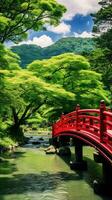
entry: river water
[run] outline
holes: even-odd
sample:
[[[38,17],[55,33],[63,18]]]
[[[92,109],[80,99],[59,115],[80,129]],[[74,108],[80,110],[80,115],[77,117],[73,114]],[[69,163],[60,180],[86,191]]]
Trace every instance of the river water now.
[[[84,147],[84,156],[88,163],[88,171],[84,172],[74,171],[70,170],[69,163],[70,159],[68,157],[67,159],[59,157],[59,156],[54,154],[50,155],[45,155],[43,144],[39,146],[31,146],[30,144],[23,147],[19,148],[13,153],[4,156],[4,161],[0,165],[0,200],[111,200],[112,198],[103,197],[97,196],[99,195],[94,194],[93,190],[92,185],[94,178],[98,178],[100,175],[101,169],[99,165],[94,163],[92,158],[93,154],[93,149],[89,147]],[[73,147],[72,149],[73,153],[74,151]]]

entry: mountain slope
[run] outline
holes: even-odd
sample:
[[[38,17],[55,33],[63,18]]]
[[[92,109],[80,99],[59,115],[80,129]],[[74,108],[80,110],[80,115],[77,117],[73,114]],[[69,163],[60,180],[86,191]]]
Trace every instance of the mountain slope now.
[[[21,67],[26,67],[27,65],[35,60],[40,60],[52,57],[52,56],[59,55],[63,53],[72,52],[76,54],[79,54],[84,55],[89,53],[93,50],[95,46],[95,41],[94,43],[93,39],[87,38],[80,38],[70,37],[68,38],[63,38],[58,41],[52,45],[45,48],[42,48],[36,45],[31,45],[23,44],[25,45],[16,46],[12,47],[12,51],[16,53],[20,56],[21,60]]]
[[[94,42],[92,39],[88,38],[79,38],[71,37],[69,38],[63,38],[52,45],[46,48],[44,48],[44,53],[47,57],[47,58],[57,55],[68,52],[73,52],[77,54],[86,54],[88,52],[92,51],[94,48],[95,43]]]
[[[34,60],[41,59],[43,58],[42,53],[43,49],[42,51],[42,48],[36,45],[33,45],[29,44],[31,45],[25,44],[21,44],[23,45],[13,46],[11,49],[11,50],[19,55],[21,60],[21,67],[24,68],[28,65],[26,64],[28,64],[34,61]]]

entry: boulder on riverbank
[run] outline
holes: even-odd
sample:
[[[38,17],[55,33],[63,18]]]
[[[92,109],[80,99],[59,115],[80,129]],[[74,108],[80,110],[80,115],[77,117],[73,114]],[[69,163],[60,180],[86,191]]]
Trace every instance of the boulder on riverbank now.
[[[46,154],[55,154],[56,152],[56,150],[54,146],[52,145],[51,145],[46,149],[45,150]]]

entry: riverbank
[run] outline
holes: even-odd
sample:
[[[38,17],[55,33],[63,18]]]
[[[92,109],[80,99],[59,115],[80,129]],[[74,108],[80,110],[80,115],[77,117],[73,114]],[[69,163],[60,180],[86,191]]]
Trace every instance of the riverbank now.
[[[18,146],[18,142],[15,141],[10,138],[11,137],[6,136],[5,137],[1,137],[0,140],[0,157],[2,154],[3,153],[7,151],[11,151],[16,150],[14,149]]]

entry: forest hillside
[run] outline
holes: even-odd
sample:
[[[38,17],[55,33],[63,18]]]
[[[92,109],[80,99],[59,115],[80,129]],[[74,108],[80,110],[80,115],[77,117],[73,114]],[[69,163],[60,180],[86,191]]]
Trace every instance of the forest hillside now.
[[[63,38],[59,40],[55,43],[52,45],[45,48],[42,48],[36,45],[27,44],[23,44],[18,46],[14,46],[11,48],[13,52],[17,53],[20,56],[21,60],[21,66],[22,68],[26,68],[27,64],[29,64],[35,60],[40,60],[48,58],[50,58],[53,56],[59,55],[63,53],[72,52],[76,54],[84,55],[92,52],[95,48],[95,43],[93,39],[89,38],[81,38],[70,37],[66,38]]]

